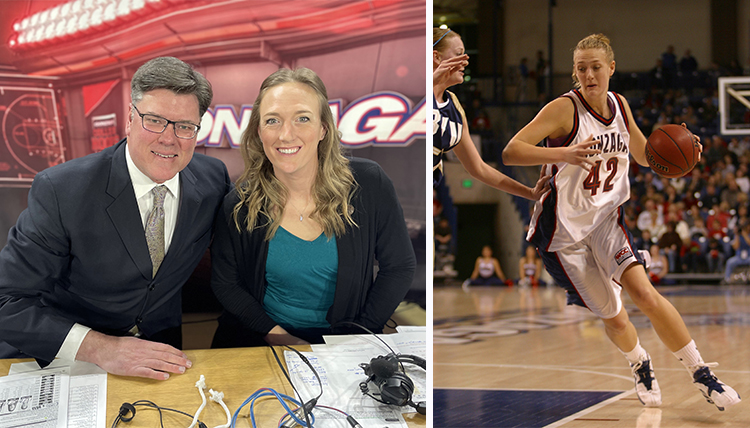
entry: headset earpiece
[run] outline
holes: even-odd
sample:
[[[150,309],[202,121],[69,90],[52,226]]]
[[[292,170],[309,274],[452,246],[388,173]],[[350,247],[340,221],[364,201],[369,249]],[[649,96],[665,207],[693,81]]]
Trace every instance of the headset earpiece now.
[[[121,406],[119,412],[120,420],[124,422],[130,422],[134,418],[136,410],[134,406],[130,403],[125,402]],[[129,412],[131,416],[127,416]]]
[[[370,369],[372,373],[376,376],[383,378],[388,378],[398,371],[398,359],[394,354],[389,354],[386,356],[379,356],[370,360]]]
[[[414,385],[410,378],[405,374],[401,372],[395,372],[389,377],[384,379],[380,389],[381,397],[386,404],[391,404],[399,406],[405,406],[410,402],[414,389]]]

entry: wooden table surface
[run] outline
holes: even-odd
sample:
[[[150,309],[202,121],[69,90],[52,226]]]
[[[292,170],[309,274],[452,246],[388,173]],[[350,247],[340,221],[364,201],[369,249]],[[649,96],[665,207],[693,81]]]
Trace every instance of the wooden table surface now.
[[[198,418],[210,428],[226,423],[226,414],[220,405],[210,401],[209,389],[223,392],[225,403],[232,414],[251,395],[259,388],[266,387],[287,395],[294,397],[294,392],[278,366],[271,350],[267,347],[197,350],[184,350],[194,365],[183,375],[173,375],[165,381],[120,376],[109,374],[107,381],[107,427],[110,427],[124,401],[131,403],[138,400],[150,400],[162,407],[167,407],[194,414],[202,401],[195,385],[201,374],[205,376],[207,404]],[[275,398],[256,401],[254,411],[258,427],[276,427],[285,411]],[[121,422],[119,427],[138,428],[151,428],[159,426],[159,416],[157,410],[137,407],[135,419],[126,424]],[[164,427],[189,426],[191,418],[171,412],[164,412]],[[410,413],[403,415],[410,427],[426,427],[426,416]],[[248,405],[242,408],[236,427],[251,427]],[[0,361],[0,375],[7,375],[11,364],[30,360],[5,359]],[[283,350],[276,348],[277,353],[283,363]],[[299,351],[309,351],[309,347],[299,347]]]

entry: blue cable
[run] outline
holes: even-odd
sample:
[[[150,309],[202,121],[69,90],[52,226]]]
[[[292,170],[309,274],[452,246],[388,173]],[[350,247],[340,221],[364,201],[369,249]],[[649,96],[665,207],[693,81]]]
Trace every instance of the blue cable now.
[[[235,412],[231,421],[231,427],[235,428],[237,419],[242,408],[249,403],[251,404],[250,413],[252,427],[256,427],[256,424],[254,416],[254,403],[258,398],[270,396],[275,396],[287,413],[290,416],[294,419],[296,423],[304,427],[307,426],[305,422],[297,417],[284,400],[289,401],[300,407],[303,405],[297,401],[298,400],[284,394],[281,394],[270,388],[261,388],[255,392],[242,403]],[[315,419],[311,412],[311,425]]]

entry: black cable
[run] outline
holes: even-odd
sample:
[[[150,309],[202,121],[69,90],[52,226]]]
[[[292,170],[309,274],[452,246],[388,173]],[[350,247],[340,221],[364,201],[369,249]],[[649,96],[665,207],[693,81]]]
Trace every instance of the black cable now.
[[[178,410],[159,406],[150,400],[139,400],[134,402],[130,405],[131,409],[127,409],[125,402],[121,407],[119,413],[113,422],[112,427],[115,428],[120,421],[128,422],[134,418],[135,414],[135,406],[141,406],[156,409],[159,413],[160,423],[160,427],[164,428],[163,419],[163,411],[168,411],[180,414],[188,417],[192,419],[195,417],[188,413]],[[207,428],[204,422],[198,421],[198,428]],[[124,417],[129,411],[133,413],[130,418],[126,419]]]
[[[404,368],[402,363],[398,359],[397,355],[393,349],[381,338],[376,334],[367,328],[355,322],[349,321],[340,321],[334,325],[344,324],[348,324],[353,325],[360,328],[368,333],[372,335],[383,343],[391,352],[397,359],[397,362],[401,367],[402,372],[405,372],[405,368]]]
[[[308,428],[312,426],[309,418],[308,409],[308,405],[311,411],[323,393],[322,382],[317,372],[307,358],[294,348],[288,345],[283,345],[295,352],[306,365],[311,369],[318,381],[320,389],[320,392],[318,396],[306,402],[303,400],[301,395],[295,386],[286,370],[280,360],[273,346],[269,345],[273,353],[278,365],[282,371],[282,372],[290,384],[302,403],[300,407],[301,410]]]

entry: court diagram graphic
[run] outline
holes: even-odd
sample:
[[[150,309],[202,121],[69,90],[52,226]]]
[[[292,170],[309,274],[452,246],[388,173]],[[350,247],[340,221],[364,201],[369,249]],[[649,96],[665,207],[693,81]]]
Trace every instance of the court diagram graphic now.
[[[37,172],[65,161],[60,126],[60,120],[54,90],[39,88],[5,87],[0,86],[0,128],[2,139],[0,143],[0,185],[21,182],[31,182]]]

